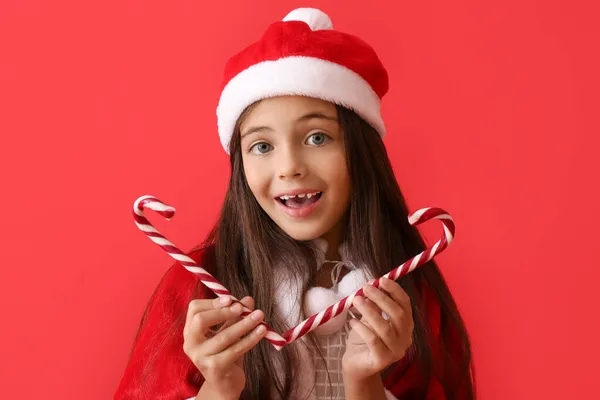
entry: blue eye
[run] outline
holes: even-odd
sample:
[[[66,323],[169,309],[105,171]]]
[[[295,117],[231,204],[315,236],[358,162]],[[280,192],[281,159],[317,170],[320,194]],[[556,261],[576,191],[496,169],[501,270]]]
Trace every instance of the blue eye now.
[[[320,146],[327,142],[330,138],[326,134],[322,133],[316,133],[309,136],[308,140],[309,142],[312,138],[313,140],[313,145]]]
[[[250,150],[253,154],[264,154],[271,150],[272,146],[269,144],[265,142],[259,142],[252,146]]]

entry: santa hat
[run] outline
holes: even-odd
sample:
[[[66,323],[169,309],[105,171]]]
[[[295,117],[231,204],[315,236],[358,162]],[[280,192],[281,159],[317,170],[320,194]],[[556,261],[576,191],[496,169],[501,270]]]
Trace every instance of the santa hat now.
[[[265,98],[286,95],[302,95],[321,99],[344,106],[354,111],[376,129],[383,138],[385,134],[385,127],[381,114],[381,100],[388,90],[388,75],[374,50],[358,37],[335,30],[329,17],[322,11],[311,8],[299,8],[289,13],[283,20],[271,24],[259,40],[232,57],[226,65],[221,94],[217,108],[218,130],[221,142],[226,152],[229,152],[229,145],[237,120],[245,109],[255,102]]]

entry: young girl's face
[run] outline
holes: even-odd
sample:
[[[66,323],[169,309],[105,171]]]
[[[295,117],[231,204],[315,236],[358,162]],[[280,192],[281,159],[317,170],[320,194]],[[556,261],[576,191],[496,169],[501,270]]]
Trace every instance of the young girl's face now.
[[[240,126],[243,165],[248,184],[259,204],[279,227],[296,240],[310,240],[323,236],[339,237],[339,222],[348,207],[351,189],[345,154],[344,135],[337,121],[336,107],[331,103],[317,99],[299,96],[283,96],[263,100],[254,105]]]

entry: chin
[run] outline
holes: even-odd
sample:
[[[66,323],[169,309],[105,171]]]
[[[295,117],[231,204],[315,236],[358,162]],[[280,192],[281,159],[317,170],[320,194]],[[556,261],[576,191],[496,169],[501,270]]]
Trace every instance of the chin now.
[[[320,237],[324,234],[327,230],[322,227],[314,226],[316,227],[306,227],[298,226],[294,227],[284,226],[279,225],[281,229],[293,239],[299,241],[310,241]]]

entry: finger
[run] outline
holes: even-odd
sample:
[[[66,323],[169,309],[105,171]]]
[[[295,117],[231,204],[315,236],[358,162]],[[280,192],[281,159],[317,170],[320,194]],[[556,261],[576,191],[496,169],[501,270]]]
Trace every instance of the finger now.
[[[236,342],[240,341],[240,338],[254,329],[264,318],[264,313],[260,310],[255,310],[249,315],[245,317],[240,321],[224,329],[210,339],[203,343],[204,350],[203,354],[212,355],[222,352],[231,346],[235,346]]]
[[[395,303],[399,304],[403,309],[407,313],[412,316],[412,310],[411,299],[401,286],[396,282],[386,278],[381,278],[379,288],[384,291],[388,293]]]
[[[371,305],[375,311],[385,319],[387,319],[387,316],[384,316],[384,312],[378,307],[379,306],[367,297],[364,297],[364,299],[366,303]],[[359,314],[362,318],[362,313],[361,315],[359,311]],[[366,321],[364,321],[362,322],[366,323]],[[367,322],[367,326],[369,326],[368,324]]]
[[[246,296],[240,300],[241,303],[247,307],[250,311],[254,311],[254,300],[250,296]],[[241,315],[236,318],[231,319],[225,322],[222,327],[218,330],[222,330],[228,327],[241,320],[242,316]]]
[[[247,296],[240,300],[250,311],[254,311],[255,304],[254,299],[248,296]],[[239,366],[243,369],[243,356],[242,358],[237,360]],[[222,328],[226,328],[231,325],[233,322],[230,324],[228,321]],[[241,317],[237,319],[237,321],[241,320]]]
[[[354,330],[363,340],[373,354],[375,359],[382,360],[389,356],[390,352],[388,347],[384,343],[381,339],[372,329],[368,327],[362,322],[353,318],[349,323]]]
[[[266,327],[261,324],[256,327],[248,334],[240,340],[223,351],[215,355],[214,356],[220,365],[227,365],[235,362],[240,359],[243,355],[256,346],[265,335],[267,331]]]
[[[253,310],[254,310],[255,303],[253,298],[249,296],[247,296],[243,298],[239,301],[243,304],[249,309],[252,311]]]
[[[382,311],[380,307],[379,307],[377,303],[376,303],[368,297],[365,297],[364,296],[366,303],[370,304],[381,314],[383,313],[383,309]],[[366,292],[365,295],[366,296]]]
[[[236,303],[228,307],[227,307],[200,312],[192,316],[187,329],[184,333],[184,338],[189,346],[203,342],[205,341],[208,331],[214,326],[220,324],[230,319],[237,318],[242,313],[243,309],[242,304]]]
[[[396,329],[400,331],[402,324],[403,318],[405,318],[405,312],[402,306],[399,304],[384,291],[371,285],[366,285],[363,290],[368,300],[372,300],[378,308],[386,314],[388,318],[382,317],[385,319],[389,319]]]
[[[400,336],[404,333],[408,334],[409,340],[409,346],[412,345],[412,335],[414,328],[414,323],[412,306],[410,297],[398,283],[392,280],[385,278],[381,279],[379,289],[385,292],[393,299],[395,303],[399,305],[402,311],[398,317],[394,316],[390,316],[390,321],[395,327]],[[398,349],[404,353],[405,349],[401,348]],[[400,346],[400,341],[396,343]]]
[[[187,317],[193,317],[194,314],[204,311],[207,311],[213,309],[222,308],[231,304],[233,300],[228,296],[224,296],[211,299],[197,299],[190,302],[188,306]]]
[[[393,325],[388,321],[384,319],[377,307],[372,304],[367,303],[366,299],[359,297],[355,297],[354,303],[362,314],[362,319],[360,320],[367,323],[369,328],[377,334],[385,344],[389,350],[393,350],[396,342],[397,342],[398,333]]]
[[[232,300],[230,296],[223,296],[223,297],[211,299],[199,299],[193,300],[189,303],[187,312],[186,317],[186,323],[184,329],[184,335],[187,334],[187,329],[191,323],[192,318],[198,313],[201,312],[225,307],[231,304]]]

